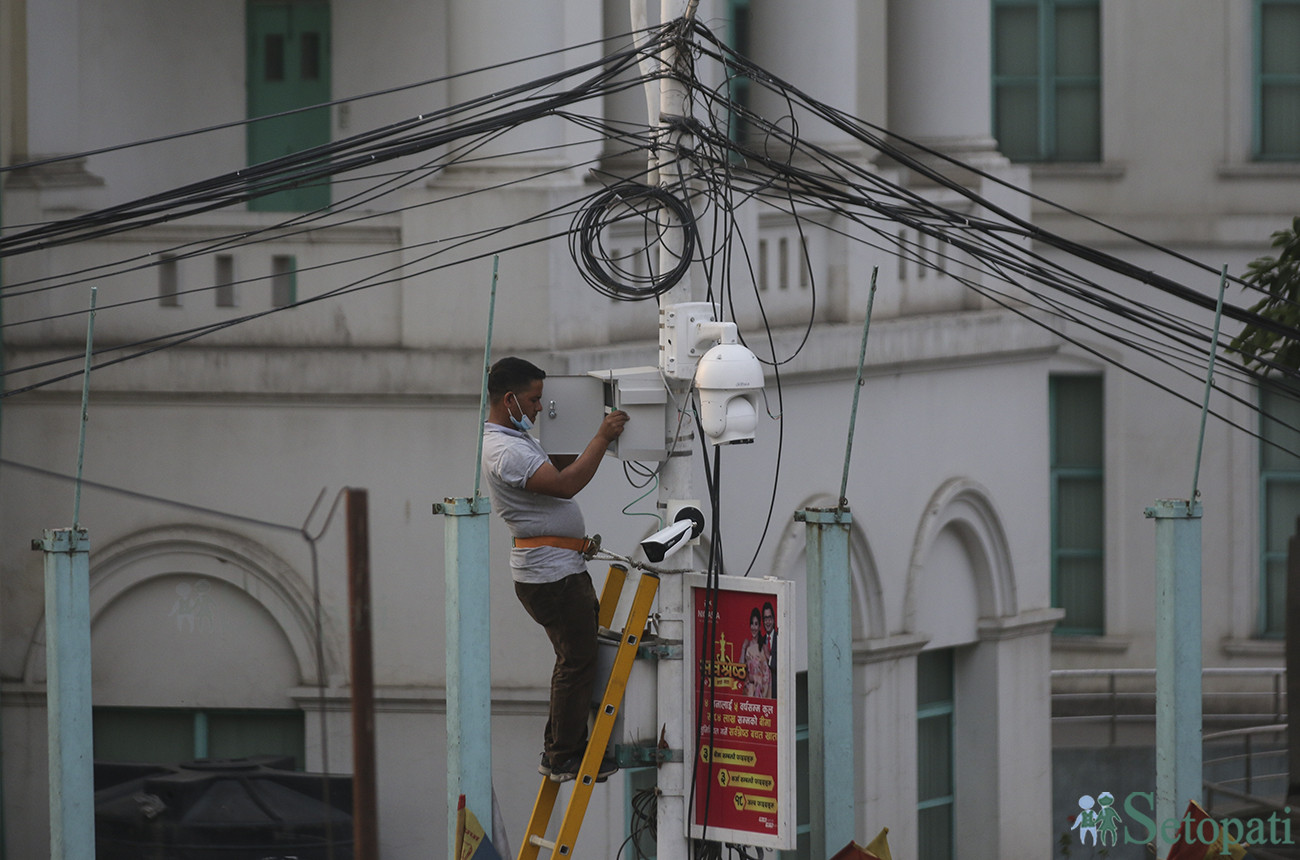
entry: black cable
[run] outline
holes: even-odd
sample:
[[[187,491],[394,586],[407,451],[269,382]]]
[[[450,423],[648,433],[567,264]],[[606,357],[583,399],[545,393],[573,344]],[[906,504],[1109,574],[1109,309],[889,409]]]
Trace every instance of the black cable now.
[[[589,197],[575,218],[570,236],[570,252],[583,279],[599,293],[617,301],[640,301],[657,297],[679,283],[688,272],[695,256],[697,230],[691,205],[666,189],[624,180]],[[620,256],[606,244],[615,237],[609,234],[629,223],[639,228],[644,240],[639,248]],[[681,237],[676,262],[668,271],[656,272],[658,262],[651,250],[665,244],[670,231]],[[626,260],[646,259],[648,273],[643,275],[624,264]],[[666,223],[664,215],[672,216]]]

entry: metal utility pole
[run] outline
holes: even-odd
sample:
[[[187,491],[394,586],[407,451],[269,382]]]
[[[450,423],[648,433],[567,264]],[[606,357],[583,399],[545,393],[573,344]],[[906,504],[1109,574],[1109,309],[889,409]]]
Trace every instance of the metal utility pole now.
[[[1202,789],[1202,661],[1201,504],[1182,500],[1160,500],[1145,513],[1156,521],[1156,532],[1156,822],[1165,822],[1180,818],[1190,799],[1200,802]],[[1162,857],[1170,846],[1165,844],[1157,852]]]
[[[658,501],[659,511],[666,512],[671,501],[692,499],[692,466],[693,426],[682,411],[690,397],[690,379],[679,379],[665,371],[670,403],[665,411],[665,433],[669,454],[660,467]],[[658,860],[687,860],[690,842],[686,835],[686,762],[665,760],[658,768],[657,835],[656,851]],[[682,135],[661,118],[689,115],[688,84],[678,76],[682,59],[670,41],[659,58],[665,73],[660,82],[658,146],[651,153],[650,167],[652,174],[660,167],[659,158],[677,158]],[[686,736],[683,720],[684,661],[667,659],[658,662],[657,715],[668,749],[685,750],[684,758],[691,759],[696,740]],[[685,637],[685,586],[680,576],[664,576],[659,591],[659,635],[669,642],[683,642]],[[681,230],[660,230],[659,272],[669,272],[677,267],[683,248]],[[689,272],[659,298],[661,324],[667,307],[693,300]],[[693,15],[697,0],[661,0],[660,20],[664,23]],[[660,351],[660,370],[667,371],[668,354]],[[688,549],[688,567],[695,567],[694,549]],[[661,182],[676,171],[661,170]]]
[[[852,519],[847,500],[847,484],[878,270],[873,270],[848,429],[838,507],[796,510],[795,520],[806,523],[806,552],[809,738],[811,857],[829,857],[855,839],[856,749],[853,724],[852,627],[850,535]]]
[[[448,498],[434,510],[445,515],[445,553],[446,575],[445,624],[447,674],[448,794],[448,857],[455,856],[456,816],[460,796],[464,794],[466,807],[486,822],[491,817],[491,682],[490,637],[484,634],[489,624],[489,502],[484,498]]]
[[[446,687],[448,858],[456,858],[457,811],[463,794],[466,807],[483,821],[492,821],[491,689],[490,628],[490,590],[489,499],[480,496],[483,427],[487,411],[487,380],[490,362],[499,259],[494,256],[481,383],[477,449],[473,497],[448,498],[433,507],[433,514],[444,514]]]
[[[84,456],[97,288],[91,287],[80,418],[72,528],[43,531],[43,539],[32,541],[32,548],[45,552],[46,683],[51,860],[93,860],[95,855],[94,824],[92,690],[89,591],[89,537],[80,524],[81,479]]]
[[[50,860],[93,860],[95,849],[94,839],[93,754],[89,588],[89,539],[86,529],[75,528],[44,531],[43,540],[33,540],[33,548],[45,552],[45,593],[50,832]]]
[[[1198,483],[1227,277],[1227,265],[1223,266],[1212,336],[1190,499],[1186,500],[1159,500],[1144,513],[1156,521],[1156,818],[1159,834],[1158,854],[1162,856],[1169,850],[1162,823],[1181,817],[1189,801],[1201,802],[1203,777],[1202,721],[1202,511]]]
[[[849,540],[852,517],[847,507],[797,510],[795,519],[806,523],[806,558],[808,615],[809,801],[811,828],[811,857],[829,857],[855,838],[855,748],[853,731],[851,598]]]
[[[346,492],[349,600],[350,604],[351,706],[353,745],[353,840],[356,860],[378,860],[373,660],[368,517],[368,493],[363,489],[348,488]]]

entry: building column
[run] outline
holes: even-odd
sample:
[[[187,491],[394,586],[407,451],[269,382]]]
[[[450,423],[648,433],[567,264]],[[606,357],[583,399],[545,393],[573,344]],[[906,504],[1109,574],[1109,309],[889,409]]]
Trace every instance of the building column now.
[[[455,204],[419,207],[403,213],[403,239],[411,271],[424,272],[432,244],[456,242],[443,260],[476,258],[469,264],[408,278],[403,285],[402,339],[411,348],[470,349],[482,343],[493,261],[483,255],[503,241],[494,229],[560,209],[571,200],[594,190],[584,182],[603,145],[588,131],[556,117],[544,117],[481,142],[461,140],[455,146],[472,145],[468,162],[437,172],[425,189],[433,199],[456,198]],[[450,0],[447,15],[448,72],[454,75],[481,69],[487,70],[455,78],[448,84],[448,99],[453,105],[486,98],[600,57],[601,9],[587,0],[519,4],[513,0]],[[504,241],[518,244],[500,259],[501,296],[495,323],[498,340],[516,351],[562,349],[600,339],[609,302],[592,305],[593,292],[574,271],[566,241],[541,241],[563,225],[543,218],[509,233]],[[596,97],[573,108],[587,115],[599,115],[602,100]],[[593,73],[563,79],[542,94],[572,87]],[[503,105],[483,104],[471,112],[479,116],[504,109]],[[551,54],[578,43],[589,47]],[[511,61],[546,54],[524,63]]]
[[[888,72],[888,128],[900,135],[967,161],[996,154],[996,145],[991,132],[991,54],[990,9],[987,3],[952,3],[947,0],[891,0],[888,15],[889,51]]]
[[[1015,617],[980,620],[979,641],[959,658],[956,675],[955,732],[955,827],[964,860],[999,860],[1006,857],[1046,856],[1053,850],[1052,789],[1050,762],[1051,750],[1050,675],[1050,632],[1061,616],[1061,610],[1026,611]]]
[[[601,36],[601,16],[597,5],[594,10],[589,0],[563,0],[551,3],[519,3],[514,0],[453,0],[448,4],[446,40],[449,72],[454,75],[501,64],[499,68],[451,79],[448,89],[450,103],[457,104],[497,93],[600,57],[600,46],[590,44]],[[512,161],[523,166],[560,162],[573,163],[583,160],[571,150],[543,151],[547,146],[560,146],[592,135],[558,119],[530,123],[525,132],[505,134],[475,150],[475,158],[531,150]],[[583,49],[547,54],[579,43],[590,45]],[[597,111],[600,100],[582,106],[584,114]],[[544,54],[548,56],[519,64],[511,61]],[[555,88],[566,87],[577,81],[577,77]],[[592,143],[592,153],[599,151],[599,144]]]
[[[887,826],[891,852],[898,857],[916,856],[918,842],[917,819],[917,786],[916,658],[928,640],[925,636],[906,634],[854,643],[854,661],[855,721],[860,782],[856,815],[858,839],[865,843]]]
[[[17,32],[7,35],[10,67],[0,69],[0,80],[5,80],[14,102],[7,110],[12,150],[5,153],[6,163],[31,162],[75,154],[85,150],[82,128],[80,57],[84,54],[81,37],[79,0],[43,0],[21,4],[7,10],[1,25],[18,24]],[[103,180],[87,171],[85,158],[74,158],[41,165],[5,176],[6,189],[43,191],[36,208],[87,209],[97,205],[96,199],[87,195],[85,190],[103,187]],[[8,82],[6,73],[14,73],[13,83]]]
[[[752,59],[815,99],[859,117],[882,124],[884,120],[885,41],[884,0],[823,0],[814,15],[799,3],[750,3]],[[799,116],[799,137],[837,151],[857,148],[851,137],[823,122]],[[790,111],[780,95],[755,87],[753,107],[760,114],[774,121]]]

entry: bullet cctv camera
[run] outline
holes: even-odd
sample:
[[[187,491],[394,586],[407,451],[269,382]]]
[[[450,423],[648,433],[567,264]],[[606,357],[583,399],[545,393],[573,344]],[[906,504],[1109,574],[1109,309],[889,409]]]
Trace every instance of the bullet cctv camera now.
[[[704,520],[702,512],[696,508],[687,506],[678,511],[673,524],[653,534],[641,541],[640,545],[648,560],[653,563],[658,563],[684,546],[692,539],[699,536],[703,532]]]

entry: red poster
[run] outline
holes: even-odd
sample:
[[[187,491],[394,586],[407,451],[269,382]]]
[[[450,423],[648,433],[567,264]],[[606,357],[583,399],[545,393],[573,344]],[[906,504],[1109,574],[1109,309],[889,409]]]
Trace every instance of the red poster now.
[[[691,816],[696,837],[783,848],[788,837],[781,824],[788,819],[794,792],[781,782],[794,776],[788,767],[791,748],[785,735],[794,732],[788,678],[781,675],[787,663],[788,644],[781,641],[787,608],[779,582],[742,580],[745,589],[691,587],[692,663],[690,697],[694,719],[691,725],[696,738]]]

